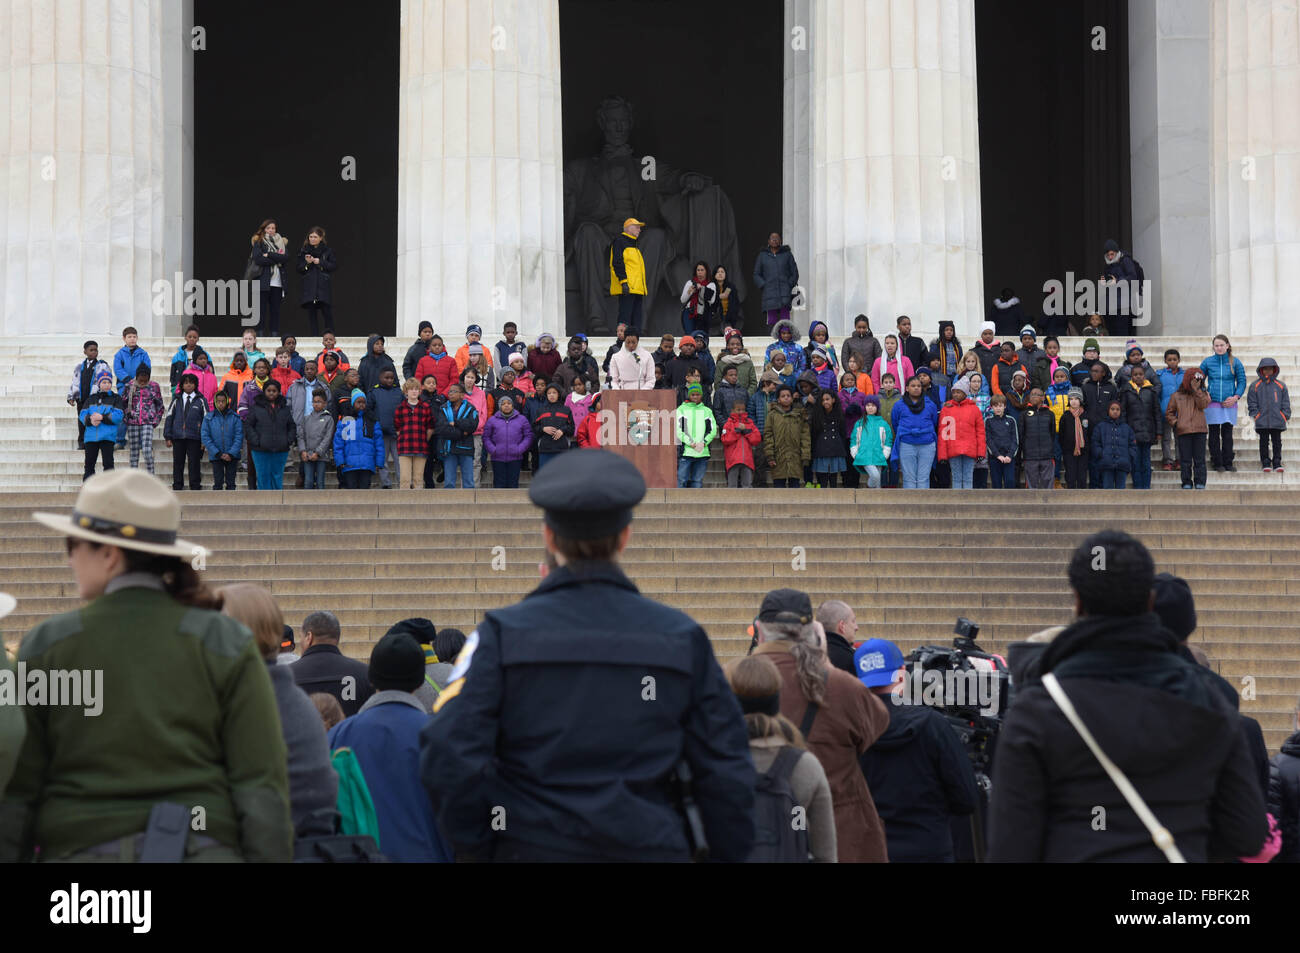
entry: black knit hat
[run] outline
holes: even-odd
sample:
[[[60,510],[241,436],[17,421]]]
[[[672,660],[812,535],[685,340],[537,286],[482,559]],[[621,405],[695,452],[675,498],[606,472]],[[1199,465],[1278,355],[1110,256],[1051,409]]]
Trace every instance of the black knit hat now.
[[[1197,616],[1192,592],[1188,583],[1183,579],[1168,573],[1160,573],[1155,576],[1153,588],[1155,595],[1154,611],[1160,617],[1161,623],[1182,641],[1186,641],[1197,626]]]
[[[409,632],[390,632],[381,638],[375,645],[369,661],[368,678],[375,691],[394,690],[412,692],[423,682],[425,671],[425,658],[423,648]]]
[[[420,322],[418,326],[417,334],[421,332],[426,328],[432,331],[433,329],[432,323],[426,320]]]
[[[433,623],[427,618],[414,617],[399,621],[390,627],[385,635],[403,632],[412,635],[420,645],[430,644],[434,642],[437,632]]]

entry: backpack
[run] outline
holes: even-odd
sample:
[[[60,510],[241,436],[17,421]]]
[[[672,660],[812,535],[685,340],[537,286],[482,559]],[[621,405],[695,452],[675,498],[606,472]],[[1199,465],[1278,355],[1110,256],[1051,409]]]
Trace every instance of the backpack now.
[[[796,816],[795,809],[800,807],[791,787],[790,779],[795,766],[804,752],[789,745],[781,748],[771,768],[766,772],[756,776],[754,813],[756,833],[753,849],[747,861],[751,863],[809,863],[809,842],[806,827],[797,830],[792,822]]]

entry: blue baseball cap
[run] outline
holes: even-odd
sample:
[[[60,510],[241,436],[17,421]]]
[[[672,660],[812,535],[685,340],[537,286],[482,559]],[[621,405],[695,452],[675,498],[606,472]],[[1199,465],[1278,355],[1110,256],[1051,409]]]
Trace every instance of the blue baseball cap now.
[[[895,643],[882,639],[870,639],[863,642],[854,653],[855,670],[861,682],[869,688],[888,686],[893,682],[897,671],[903,667],[904,661],[901,651]]]

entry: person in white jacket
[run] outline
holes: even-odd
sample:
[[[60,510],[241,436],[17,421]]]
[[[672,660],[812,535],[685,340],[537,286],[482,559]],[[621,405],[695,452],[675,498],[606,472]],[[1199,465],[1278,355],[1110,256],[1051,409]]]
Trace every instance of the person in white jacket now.
[[[612,389],[638,389],[651,390],[654,386],[654,362],[651,354],[646,350],[639,347],[639,335],[630,329],[625,336],[622,349],[610,358],[609,373]]]

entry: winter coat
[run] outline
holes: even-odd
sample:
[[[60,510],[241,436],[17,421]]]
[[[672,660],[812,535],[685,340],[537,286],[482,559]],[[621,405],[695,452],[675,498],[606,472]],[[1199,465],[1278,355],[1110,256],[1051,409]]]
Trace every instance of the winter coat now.
[[[561,402],[552,403],[548,402],[539,406],[533,419],[533,431],[539,453],[548,453],[570,450],[571,441],[575,434],[575,425],[571,411]],[[561,430],[562,434],[559,438],[553,438],[542,431],[546,426]]]
[[[218,383],[218,388],[226,391],[230,401],[230,407],[237,412],[244,386],[253,378],[252,371],[246,367],[243,371],[236,371],[233,366],[222,376]]]
[[[599,412],[593,411],[584,416],[580,424],[576,429],[574,441],[579,448],[601,448],[601,424]]]
[[[634,353],[621,348],[609,360],[609,372],[613,389],[653,389],[655,379],[654,374],[654,362],[651,354],[639,346]]]
[[[89,400],[95,391],[94,384],[95,378],[106,372],[112,380],[112,367],[107,361],[97,360],[88,364],[84,358],[74,368],[73,380],[66,397],[74,401],[79,409],[83,404],[83,400]]]
[[[389,437],[394,436],[394,413],[398,406],[405,401],[405,396],[400,386],[385,387],[377,384],[366,392],[367,396],[367,405],[379,423],[385,435]]]
[[[296,683],[288,668],[273,661],[266,663],[278,710],[281,731],[288,756],[287,760],[291,815],[297,837],[326,836],[334,834],[338,818],[337,806],[339,779],[331,763],[326,735],[317,709],[306,693]]]
[[[1023,460],[1029,461],[1053,460],[1056,441],[1056,418],[1048,407],[1028,407],[1020,418],[1018,424],[1018,436]]]
[[[1140,364],[1144,369],[1144,376],[1145,382],[1150,384],[1155,389],[1157,397],[1163,399],[1162,387],[1159,374],[1152,367],[1149,362],[1144,359]],[[1121,390],[1131,379],[1131,371],[1134,365],[1125,361],[1114,375],[1116,384]],[[1177,383],[1181,384],[1181,375]]]
[[[395,409],[393,416],[393,434],[396,439],[395,453],[400,456],[425,456],[427,452],[428,434],[433,428],[433,411],[429,403],[418,399],[413,406],[404,398]]]
[[[888,859],[885,833],[859,762],[859,756],[866,752],[889,725],[889,716],[884,704],[854,676],[837,669],[827,671],[826,694],[806,739],[808,748],[821,762],[830,786],[834,808],[839,863],[884,862]],[[755,655],[766,655],[777,667],[782,677],[781,714],[797,725],[801,724],[809,704],[799,687],[793,654],[787,641],[762,642],[755,650]]]
[[[372,694],[357,714],[335,725],[328,734],[329,749],[351,748],[355,754],[374,805],[380,843],[384,854],[391,861],[402,863],[426,862],[449,863],[453,854],[438,828],[432,803],[420,779],[420,731],[430,718],[415,696],[407,692],[389,690]]]
[[[1030,379],[1030,388],[1037,387],[1045,391],[1051,382],[1047,369],[1049,361],[1046,353],[1042,348],[1035,346],[1028,349],[1022,346],[1015,352],[1015,358],[1025,369]]]
[[[421,379],[417,376],[416,369],[419,363],[429,352],[428,345],[418,336],[415,341],[408,349],[405,355],[402,366],[402,376],[399,380],[399,384],[410,378]]]
[[[737,369],[737,384],[746,390],[746,399],[758,390],[758,376],[752,359],[748,353],[743,351],[735,355],[730,354],[724,351],[717,359],[714,372],[718,381],[722,380],[726,367],[734,365]],[[653,384],[653,371],[649,377]]]
[[[1102,751],[1125,773],[1190,864],[1253,855],[1259,851],[1267,832],[1264,797],[1242,738],[1237,713],[1214,685],[1210,671],[1179,656],[1177,636],[1163,628],[1154,612],[1135,616],[1087,615],[1076,620],[1047,645],[1039,660],[1039,674],[1053,673]],[[997,742],[989,817],[989,861],[994,862],[1163,862],[1163,855],[1111,779],[1040,682],[1019,685]],[[1104,808],[1105,832],[1100,834],[1087,820],[1097,815]]]
[[[1158,442],[1161,429],[1160,401],[1159,394],[1149,381],[1144,381],[1141,389],[1136,389],[1130,380],[1120,387],[1120,395],[1123,411],[1123,419],[1132,429],[1137,443],[1150,445]]]
[[[861,371],[865,373],[870,372],[876,360],[883,356],[883,346],[869,329],[865,336],[859,336],[855,330],[842,344],[840,351],[840,367],[847,371],[849,356],[857,356]]]
[[[1221,403],[1231,396],[1241,397],[1245,394],[1247,386],[1247,378],[1241,361],[1230,354],[1212,354],[1201,362],[1200,369],[1206,376],[1206,388],[1210,394],[1211,403]]]
[[[509,368],[511,355],[518,353],[527,357],[527,346],[525,342],[517,340],[512,344],[508,344],[504,339],[493,345],[493,353],[490,357],[490,364],[499,368],[503,371]]]
[[[287,398],[288,392],[294,381],[300,378],[300,375],[291,368],[285,368],[275,365],[271,371],[271,378],[279,383],[281,388],[281,394]]]
[[[977,339],[972,347],[978,359],[982,377],[986,383],[986,387],[990,387],[991,373],[1000,356],[1000,344],[996,337],[992,345],[985,345],[982,339]]]
[[[1058,423],[1057,430],[1057,438],[1063,457],[1071,457],[1075,448],[1075,439],[1076,435],[1073,415],[1067,410]],[[1083,441],[1079,448],[1081,454],[1085,460],[1091,460],[1091,424],[1084,412],[1079,421],[1082,429]]]
[[[894,405],[891,414],[891,428],[895,436],[892,459],[899,460],[899,446],[904,443],[914,445],[935,444],[937,439],[938,411],[933,402],[923,397],[919,401],[919,406],[913,409],[906,396]]]
[[[1269,367],[1273,369],[1272,377],[1266,380],[1261,373],[1249,389],[1247,404],[1249,414],[1257,431],[1267,429],[1286,430],[1291,412],[1288,389],[1285,384],[1277,379],[1278,364],[1271,358],[1265,358],[1260,361],[1257,372]]]
[[[798,343],[800,336],[792,321],[783,318],[774,325],[772,331],[773,341],[765,350],[765,364],[770,364],[772,354],[779,349],[785,354],[787,364],[794,369],[794,373],[798,374],[807,368],[807,356],[802,348]],[[787,342],[780,339],[781,330],[787,327],[792,331],[791,340]]]
[[[986,320],[993,323],[998,337],[1016,337],[1021,329],[1027,324],[1031,323],[1022,306],[1019,298],[1014,296],[1004,301],[996,297],[986,312]]]
[[[1021,361],[1017,352],[1009,360],[1003,356],[999,356],[988,378],[988,382],[991,394],[1006,394],[1011,391],[1014,375],[1017,370],[1025,371],[1028,376],[1030,372]]]
[[[965,351],[955,339],[949,343],[955,352],[955,359],[949,363],[946,347],[941,346],[942,338],[938,337],[932,340],[928,349],[926,366],[929,366],[929,361],[938,358],[940,362],[939,372],[951,378],[960,366]]]
[[[690,370],[699,370],[701,377],[700,382],[703,393],[703,402],[706,407],[710,405],[711,389],[711,379],[707,368],[698,353],[688,358],[679,355],[666,363],[664,369],[664,378],[668,385],[676,391],[679,404],[685,402],[686,376]]]
[[[880,398],[880,416],[887,421],[892,421],[892,412],[893,406],[903,397],[903,390],[900,388],[894,388],[887,394],[883,388],[877,392]]]
[[[351,365],[347,356],[339,347],[331,348],[329,352],[335,354],[339,362],[336,371],[339,375],[345,374]],[[323,350],[315,357],[314,361],[318,370],[318,376],[324,374],[325,370],[324,357],[327,351]],[[253,361],[250,356],[249,363],[250,369]]]
[[[837,408],[828,414],[821,407],[814,407],[809,414],[811,441],[810,446],[813,460],[843,458],[847,453],[849,430],[844,420],[842,410]]]
[[[892,373],[896,379],[896,386],[900,393],[904,390],[907,382],[916,372],[909,358],[899,356],[887,361],[883,355],[873,363],[870,369],[870,376],[877,393],[880,393],[882,388],[881,379],[884,373]]]
[[[1128,254],[1123,253],[1113,262],[1105,263],[1103,273],[1107,278],[1113,278],[1118,282],[1144,281],[1144,273],[1140,264]],[[1127,315],[1132,313],[1132,305],[1140,294],[1140,288],[1130,287],[1127,297],[1117,291],[1115,298],[1115,309],[1113,313],[1109,308],[1109,295],[1103,286],[1102,293],[1098,295],[1098,311],[1104,318],[1112,313],[1116,314]]]
[[[775,402],[768,406],[763,434],[763,452],[768,461],[775,461],[776,466],[769,471],[773,479],[802,479],[804,465],[811,461],[811,435],[801,407],[795,403],[788,411]]]
[[[484,447],[494,462],[508,463],[521,460],[533,444],[533,435],[531,425],[521,411],[514,411],[508,417],[498,412],[491,417],[484,429],[483,436]]]
[[[322,242],[316,246],[304,245],[296,255],[296,269],[301,278],[300,303],[305,306],[315,302],[328,303],[332,302],[332,274],[337,268],[336,256],[332,248]],[[309,264],[304,260],[308,256],[321,259],[319,264]]]
[[[300,423],[305,415],[312,413],[312,406],[311,395],[315,390],[319,390],[326,395],[326,411],[330,405],[330,390],[318,377],[309,382],[305,377],[301,377],[292,383],[284,393],[292,415],[296,423]]]
[[[533,373],[536,380],[547,382],[551,381],[564,357],[554,347],[549,351],[543,352],[538,348],[530,348],[528,352],[527,365],[527,370]]]
[[[190,399],[188,411],[182,412],[185,401],[185,394],[179,395],[173,399],[164,427],[164,438],[171,441],[186,439],[201,440],[203,421],[210,408],[197,392]]]
[[[681,404],[676,411],[676,427],[681,456],[692,459],[709,459],[709,445],[718,435],[719,429],[712,413],[704,403],[692,403],[688,401]],[[704,449],[698,451],[690,444],[701,443]]]
[[[466,397],[457,407],[450,402],[441,406],[434,415],[435,440],[440,458],[459,455],[473,456],[475,449],[473,437],[479,429],[480,423],[479,412]]]
[[[143,347],[137,346],[133,349],[123,346],[116,354],[113,361],[113,369],[117,382],[117,387],[119,394],[124,394],[126,388],[135,377],[137,370],[142,366],[151,367],[150,357]]]
[[[600,370],[594,359],[588,355],[584,354],[575,362],[566,357],[560,364],[551,380],[561,386],[563,395],[568,395],[572,389],[574,380],[579,377],[583,378],[586,383],[587,395],[598,393],[601,388],[600,379]]]
[[[1273,863],[1300,863],[1300,732],[1295,732],[1283,743],[1279,753],[1271,761],[1267,804],[1268,810],[1277,820],[1282,839],[1281,848]]]
[[[991,413],[985,418],[986,454],[990,462],[1001,456],[1005,456],[1015,460],[1020,447],[1019,429],[1017,419],[1008,413],[1000,417]]]
[[[210,460],[218,460],[221,454],[228,454],[233,458],[238,458],[242,452],[244,433],[243,423],[235,412],[228,407],[224,412],[214,409],[208,412],[203,419],[200,438]]]
[[[116,441],[119,434],[124,416],[121,397],[110,390],[106,392],[95,392],[79,413],[79,419],[85,425],[84,442],[88,444],[93,442]],[[90,416],[98,412],[104,417],[99,425],[90,424]]]
[[[1107,417],[1092,426],[1092,459],[1097,462],[1098,470],[1113,470],[1128,473],[1132,469],[1131,455],[1136,449],[1136,442],[1133,431],[1129,426],[1121,421],[1114,421]]]
[[[337,419],[333,440],[333,458],[339,472],[359,470],[376,471],[384,467],[385,451],[381,429],[373,419],[348,415]]]
[[[183,373],[193,374],[196,378],[198,383],[197,392],[203,395],[209,406],[213,406],[213,400],[218,384],[214,369],[210,365],[205,368],[200,368],[196,365],[192,364],[185,367]],[[180,377],[174,392],[180,393]]]
[[[637,245],[638,238],[622,231],[612,242],[609,259],[610,269],[610,296],[622,295],[622,283],[627,283],[630,294],[643,296],[647,294],[646,268],[643,256]]]
[[[737,402],[747,406],[749,395],[745,388],[739,385],[730,385],[723,382],[719,382],[714,392],[712,406],[719,429],[731,415],[733,402]]]
[[[769,401],[768,396],[760,390],[750,397],[747,402],[746,413],[754,423],[760,435],[764,432],[767,414],[774,401]]]
[[[387,353],[375,354],[372,348],[381,335],[373,334],[368,337],[366,354],[358,365],[361,381],[361,389],[368,395],[379,383],[380,374],[385,370],[392,370],[396,378],[397,370],[392,359]],[[400,387],[402,380],[398,379],[395,383]]]
[[[865,416],[866,398],[867,394],[855,388],[854,390],[842,389],[838,391],[839,400],[844,414],[846,429],[850,432],[861,417]]]
[[[264,394],[258,394],[245,420],[245,433],[252,450],[267,453],[287,453],[296,444],[297,430],[287,403],[282,396],[273,402]]]
[[[986,456],[986,436],[983,416],[973,400],[965,399],[959,403],[950,400],[945,403],[939,417],[937,436],[937,454],[940,461],[960,456],[977,458]]]
[[[415,377],[422,382],[426,376],[432,374],[435,378],[438,393],[445,396],[450,385],[458,380],[459,371],[454,357],[444,351],[439,357],[429,354],[419,360],[416,369]]]
[[[761,292],[761,309],[767,311],[790,308],[794,289],[799,280],[798,268],[788,245],[783,245],[774,253],[766,246],[759,252],[754,266],[753,277],[755,285]]]
[[[1159,387],[1161,398],[1161,414],[1163,415],[1167,410],[1169,402],[1173,394],[1181,385],[1184,376],[1185,370],[1181,368],[1172,372],[1166,367],[1162,367],[1156,373],[1156,382]]]
[[[710,279],[716,294],[708,304],[707,313],[708,326],[743,328],[745,317],[742,310],[741,295],[737,288],[730,280],[726,280],[719,286],[715,279]],[[729,288],[731,293],[724,301],[722,294]]]
[[[169,373],[169,385],[173,394],[180,391],[180,377],[193,362],[192,357],[194,350],[205,350],[197,344],[194,349],[187,350],[183,344],[177,350],[171,359]],[[211,366],[211,358],[209,354],[209,366]]]
[[[972,814],[979,801],[970,757],[946,718],[936,710],[922,705],[903,705],[890,698],[884,706],[890,718],[888,727],[859,759],[871,796],[885,828],[890,862],[951,863],[955,860],[951,821]]]
[[[752,450],[762,442],[762,433],[746,413],[728,415],[722,427],[721,440],[724,447],[724,466],[727,471],[737,465],[743,465],[752,470],[756,469]],[[740,433],[738,428],[743,428],[746,432]]]
[[[282,298],[287,288],[290,254],[286,250],[287,244],[283,236],[277,234],[273,240],[274,250],[268,251],[264,241],[258,238],[252,238],[250,252],[252,261],[261,267],[261,273],[258,279],[260,292],[276,291],[271,284],[274,274],[275,267],[279,266],[279,276],[280,282],[278,290]],[[250,355],[249,360],[250,367],[254,361]]]
[[[128,425],[141,425],[152,428],[164,418],[165,408],[161,390],[157,382],[151,381],[142,389],[133,380],[128,386],[124,397],[125,411],[124,422]]]
[[[337,425],[333,415],[327,410],[323,410],[319,413],[312,411],[305,415],[297,425],[297,451],[317,454],[320,460],[330,460],[332,453],[334,433]]]
[[[261,393],[261,386],[254,376],[245,384],[240,394],[240,398],[236,406],[236,411],[247,423],[247,417],[255,400]]]
[[[888,422],[879,414],[863,416],[853,428],[850,443],[850,449],[854,465],[859,467],[874,466],[888,467],[893,440],[893,432]]]
[[[1174,429],[1176,435],[1199,433],[1208,433],[1208,427],[1204,412],[1210,401],[1208,393],[1203,389],[1199,389],[1192,394],[1176,390],[1171,396],[1164,418]]]
[[[898,333],[898,353],[909,360],[915,373],[923,367],[929,367],[929,354],[928,349],[923,339],[914,334],[904,337]],[[900,388],[905,386],[906,381],[899,382]]]
[[[1099,423],[1107,418],[1109,404],[1119,397],[1118,389],[1111,379],[1108,369],[1099,382],[1090,379],[1081,386],[1083,397],[1085,412],[1092,424],[1094,431]]]
[[[1076,364],[1071,368],[1070,373],[1071,383],[1075,386],[1082,387],[1084,383],[1090,379],[1091,368],[1099,359],[1085,359]]]

